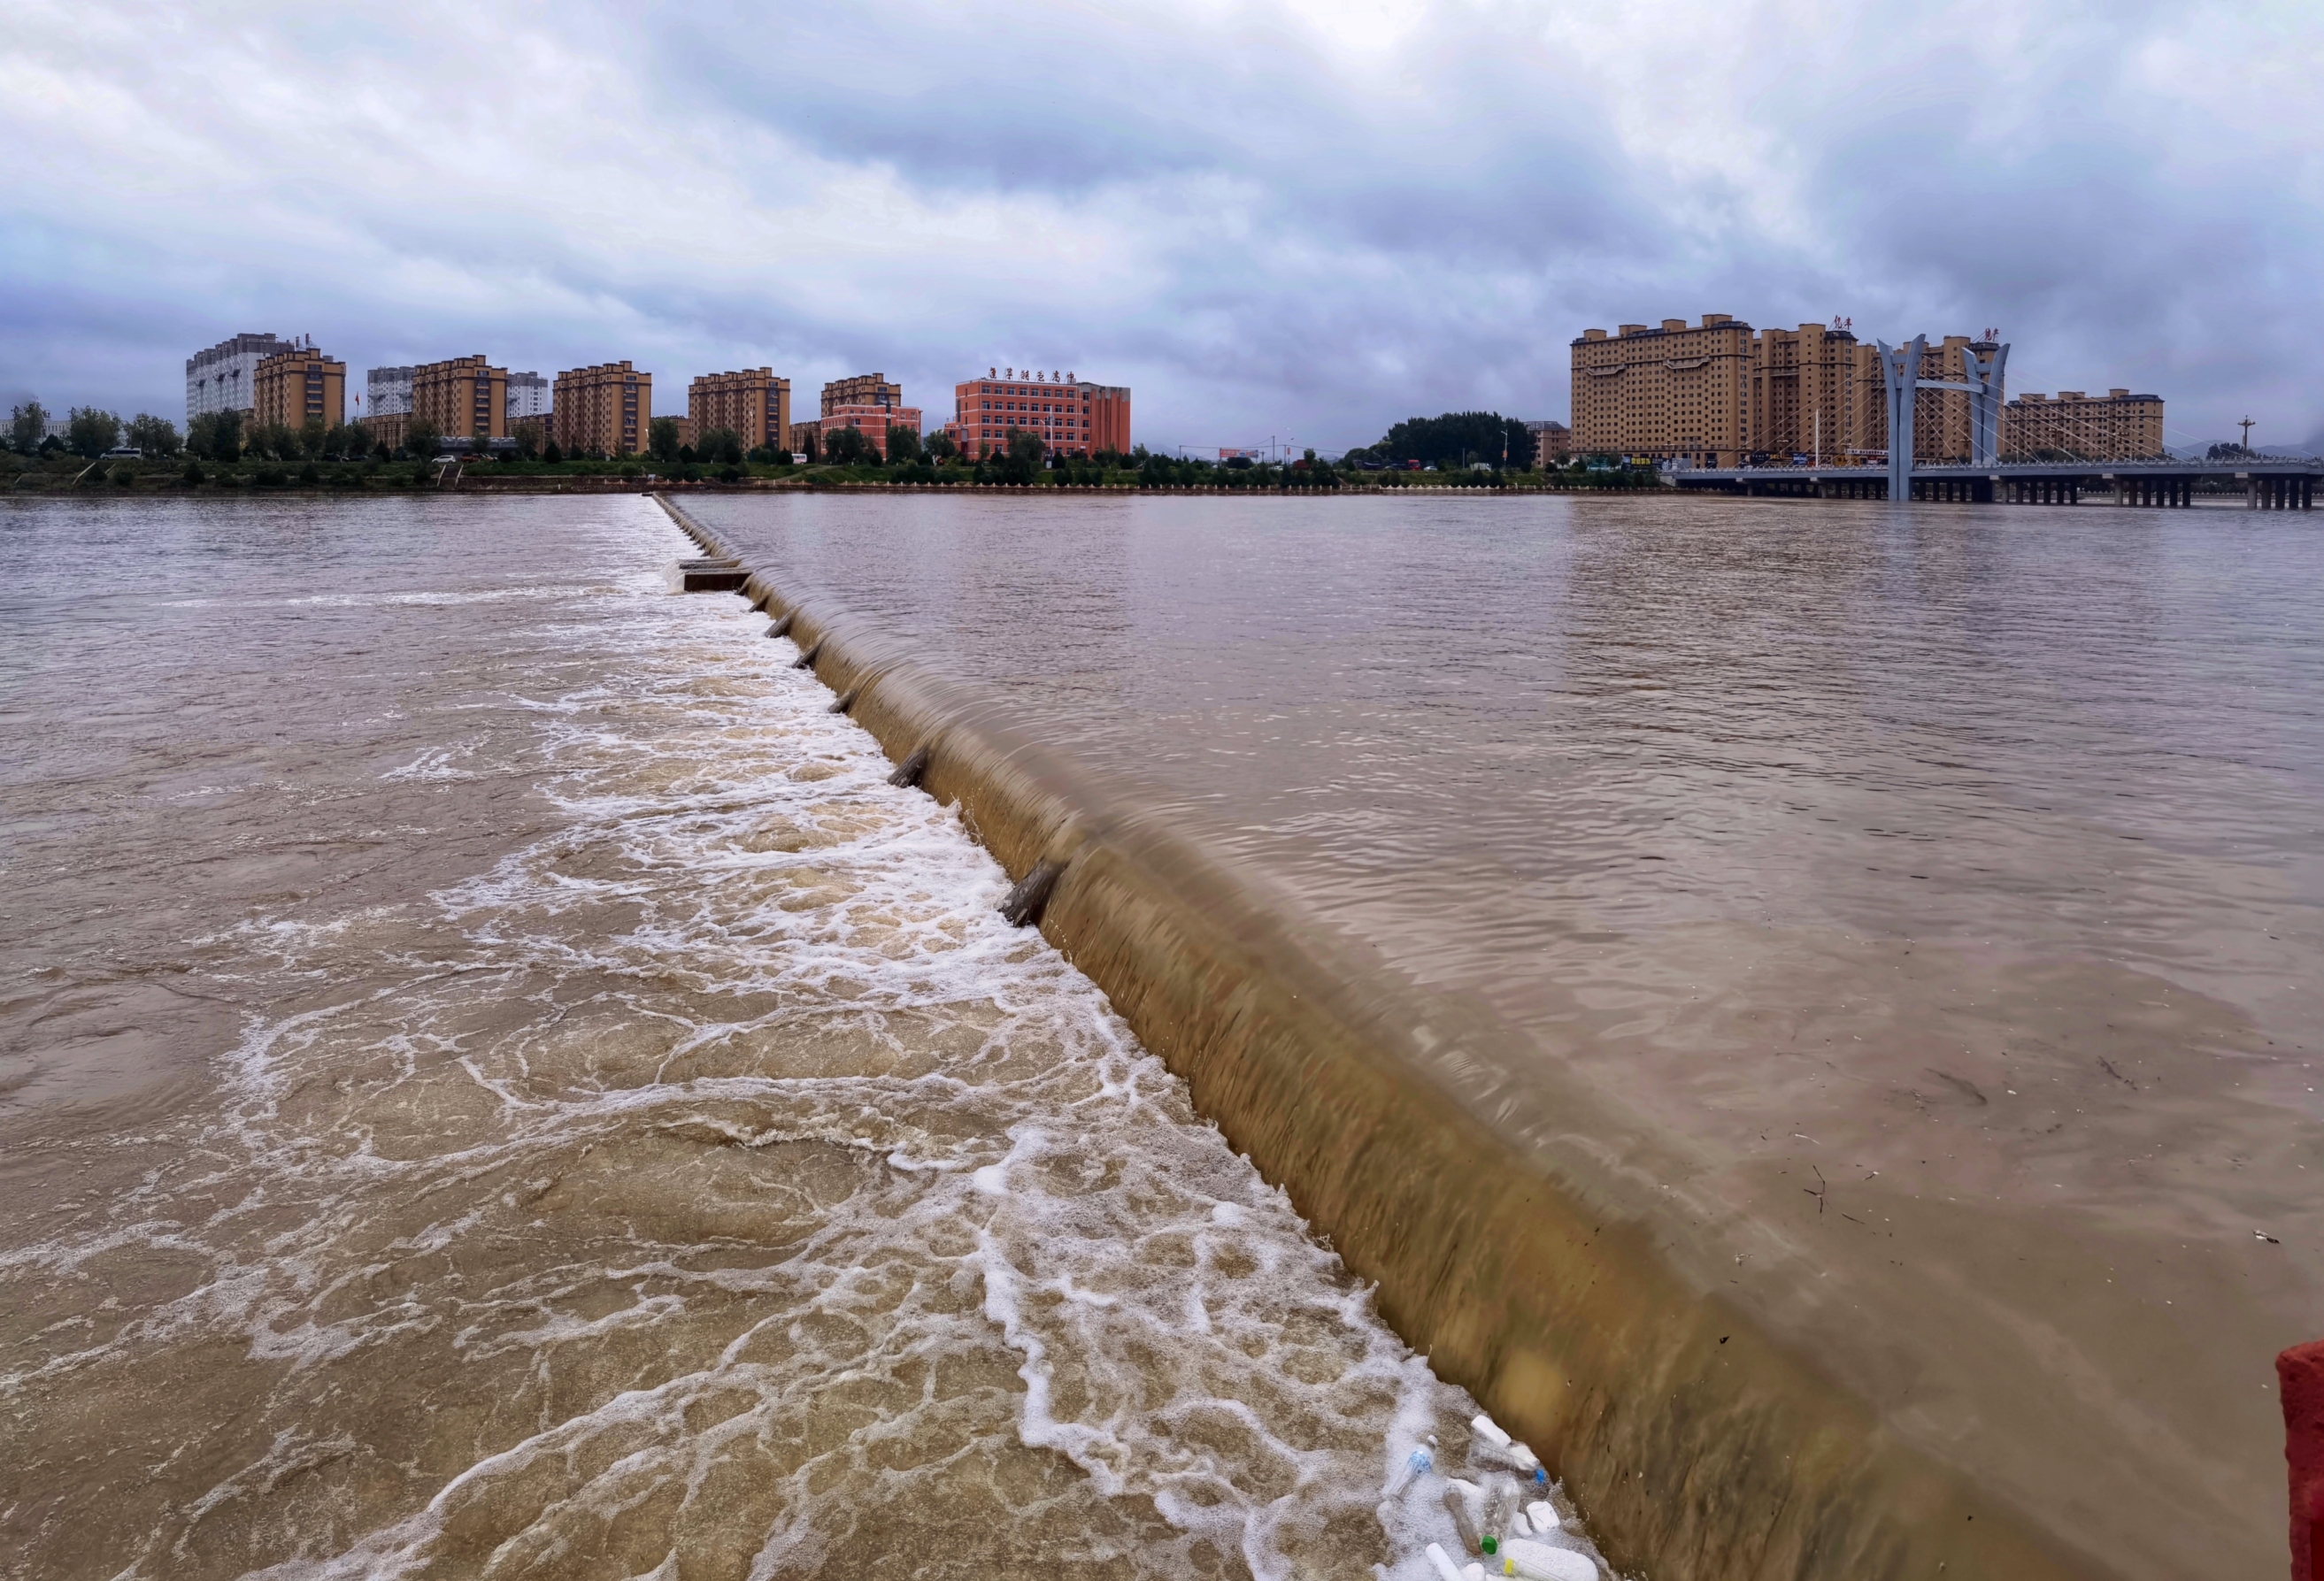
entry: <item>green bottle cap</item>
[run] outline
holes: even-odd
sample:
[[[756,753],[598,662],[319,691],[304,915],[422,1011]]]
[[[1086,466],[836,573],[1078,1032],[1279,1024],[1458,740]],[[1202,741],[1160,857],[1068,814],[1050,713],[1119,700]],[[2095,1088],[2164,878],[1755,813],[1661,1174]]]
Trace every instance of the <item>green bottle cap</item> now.
[[[1499,1547],[1499,1540],[1495,1535],[1488,1533],[1481,1538],[1480,1546],[1483,1552],[1488,1555],[1496,1554]]]

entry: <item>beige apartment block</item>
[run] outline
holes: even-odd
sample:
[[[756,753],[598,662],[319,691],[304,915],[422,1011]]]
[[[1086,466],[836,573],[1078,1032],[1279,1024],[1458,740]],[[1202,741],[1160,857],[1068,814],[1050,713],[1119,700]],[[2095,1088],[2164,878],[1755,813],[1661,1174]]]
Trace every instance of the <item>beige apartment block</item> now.
[[[1751,326],[1723,314],[1708,314],[1692,328],[1683,319],[1664,319],[1658,328],[1625,324],[1613,335],[1596,327],[1572,342],[1572,409],[1571,446],[1577,454],[1611,454],[1657,460],[1683,459],[1703,465],[1736,465],[1749,450],[1754,338]]]
[[[842,408],[884,407],[901,408],[903,400],[900,384],[886,381],[882,373],[873,372],[827,382],[822,390],[820,416],[830,417]]]
[[[402,450],[405,446],[411,413],[402,410],[392,410],[365,416],[357,419],[357,426],[368,436],[374,446],[383,446],[392,452]]]
[[[309,346],[275,352],[258,362],[252,378],[253,423],[261,427],[278,425],[299,430],[312,421],[332,428],[343,425],[345,415],[346,365]]]
[[[507,370],[491,366],[482,354],[415,366],[412,372],[411,418],[432,423],[444,436],[486,439],[506,437]]]
[[[737,434],[745,451],[761,446],[781,450],[789,446],[792,419],[790,380],[774,376],[769,368],[696,376],[689,386],[687,416],[696,435],[724,428]],[[831,409],[826,399],[825,414]]]
[[[1562,464],[1573,455],[1572,437],[1568,425],[1553,420],[1527,420],[1525,425],[1534,438],[1536,464],[1545,466]]]
[[[1766,329],[1754,342],[1748,451],[1781,462],[1799,455],[1820,465],[1849,464],[1864,419],[1879,417],[1877,353],[1867,356],[1850,330],[1811,323],[1794,330]],[[1860,396],[1863,372],[1868,370],[1876,383],[1873,400],[1864,401]]]
[[[2124,460],[2154,458],[2164,455],[2163,397],[2116,388],[2101,398],[2077,391],[2061,391],[2054,397],[2032,392],[2009,401],[2004,409],[2000,446],[2005,458],[2015,460]]]
[[[627,360],[558,372],[555,381],[551,413],[555,441],[567,455],[613,457],[642,454],[649,440],[651,414],[651,374],[635,370]]]

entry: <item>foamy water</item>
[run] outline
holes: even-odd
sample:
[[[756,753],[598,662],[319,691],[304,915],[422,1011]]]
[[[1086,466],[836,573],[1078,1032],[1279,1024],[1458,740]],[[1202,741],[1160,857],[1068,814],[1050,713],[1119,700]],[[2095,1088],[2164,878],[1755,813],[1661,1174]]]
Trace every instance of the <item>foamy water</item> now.
[[[995,915],[1007,879],[945,806],[884,782],[890,765],[736,598],[666,596],[661,565],[691,547],[647,502],[606,501],[573,537],[558,585],[404,586],[381,567],[331,598],[391,635],[402,610],[462,621],[438,691],[404,694],[392,735],[345,741],[346,826],[316,835],[320,871],[273,899],[262,883],[180,947],[239,1012],[191,1089],[91,1142],[137,1162],[93,1190],[63,1152],[26,1175],[0,1267],[0,1451],[14,1468],[0,1509],[10,1574],[362,1576],[1433,1575],[1423,1543],[1456,1544],[1437,1475],[1381,1498],[1425,1439],[1457,1471],[1475,1406],[1384,1328],[1365,1290],[1216,1132],[1088,982],[1038,936]],[[409,847],[410,894],[365,867],[401,815],[530,832],[465,869],[432,837]],[[561,501],[469,506],[457,530],[553,533]],[[275,816],[331,821],[333,798],[285,794]]]

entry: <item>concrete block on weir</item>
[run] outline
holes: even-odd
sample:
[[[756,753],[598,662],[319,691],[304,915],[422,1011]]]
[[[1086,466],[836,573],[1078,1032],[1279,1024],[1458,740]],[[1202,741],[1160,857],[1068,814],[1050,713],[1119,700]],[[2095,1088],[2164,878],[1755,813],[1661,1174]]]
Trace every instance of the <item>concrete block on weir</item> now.
[[[678,590],[687,593],[740,592],[748,579],[748,573],[737,565],[715,563],[681,562],[676,570]]]
[[[889,785],[907,788],[918,786],[926,774],[931,757],[931,749],[926,743],[913,749],[889,777]]]

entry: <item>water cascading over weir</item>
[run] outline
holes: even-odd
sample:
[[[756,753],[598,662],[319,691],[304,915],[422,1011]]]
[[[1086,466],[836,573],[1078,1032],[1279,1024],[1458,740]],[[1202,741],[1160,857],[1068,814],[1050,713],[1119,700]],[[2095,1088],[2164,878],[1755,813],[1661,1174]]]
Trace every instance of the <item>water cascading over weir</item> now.
[[[1655,1581],[1897,1581],[1942,1576],[2054,1581],[2110,1573],[2103,1563],[2065,1548],[2007,1494],[1904,1442],[1841,1382],[1758,1327],[1693,1272],[1695,1249],[1653,1211],[1654,1144],[1637,1142],[1617,1170],[1583,1140],[1623,1126],[1582,1084],[1551,1074],[1501,1129],[1483,1127],[1462,1098],[1462,1051],[1508,1035],[1479,1007],[1391,988],[1382,963],[1351,942],[1283,930],[1268,896],[1157,823],[1108,803],[1078,768],[1022,734],[986,701],[844,620],[803,606],[757,569],[741,587],[895,762],[899,778],[949,804],[1019,883],[1010,904],[1102,988],[1145,1043],[1189,1085],[1194,1101],[1363,1278],[1377,1282],[1379,1311],[1445,1380],[1462,1385],[1535,1448],[1579,1503],[1618,1569]],[[665,499],[661,504],[712,559],[733,560],[715,536]]]

